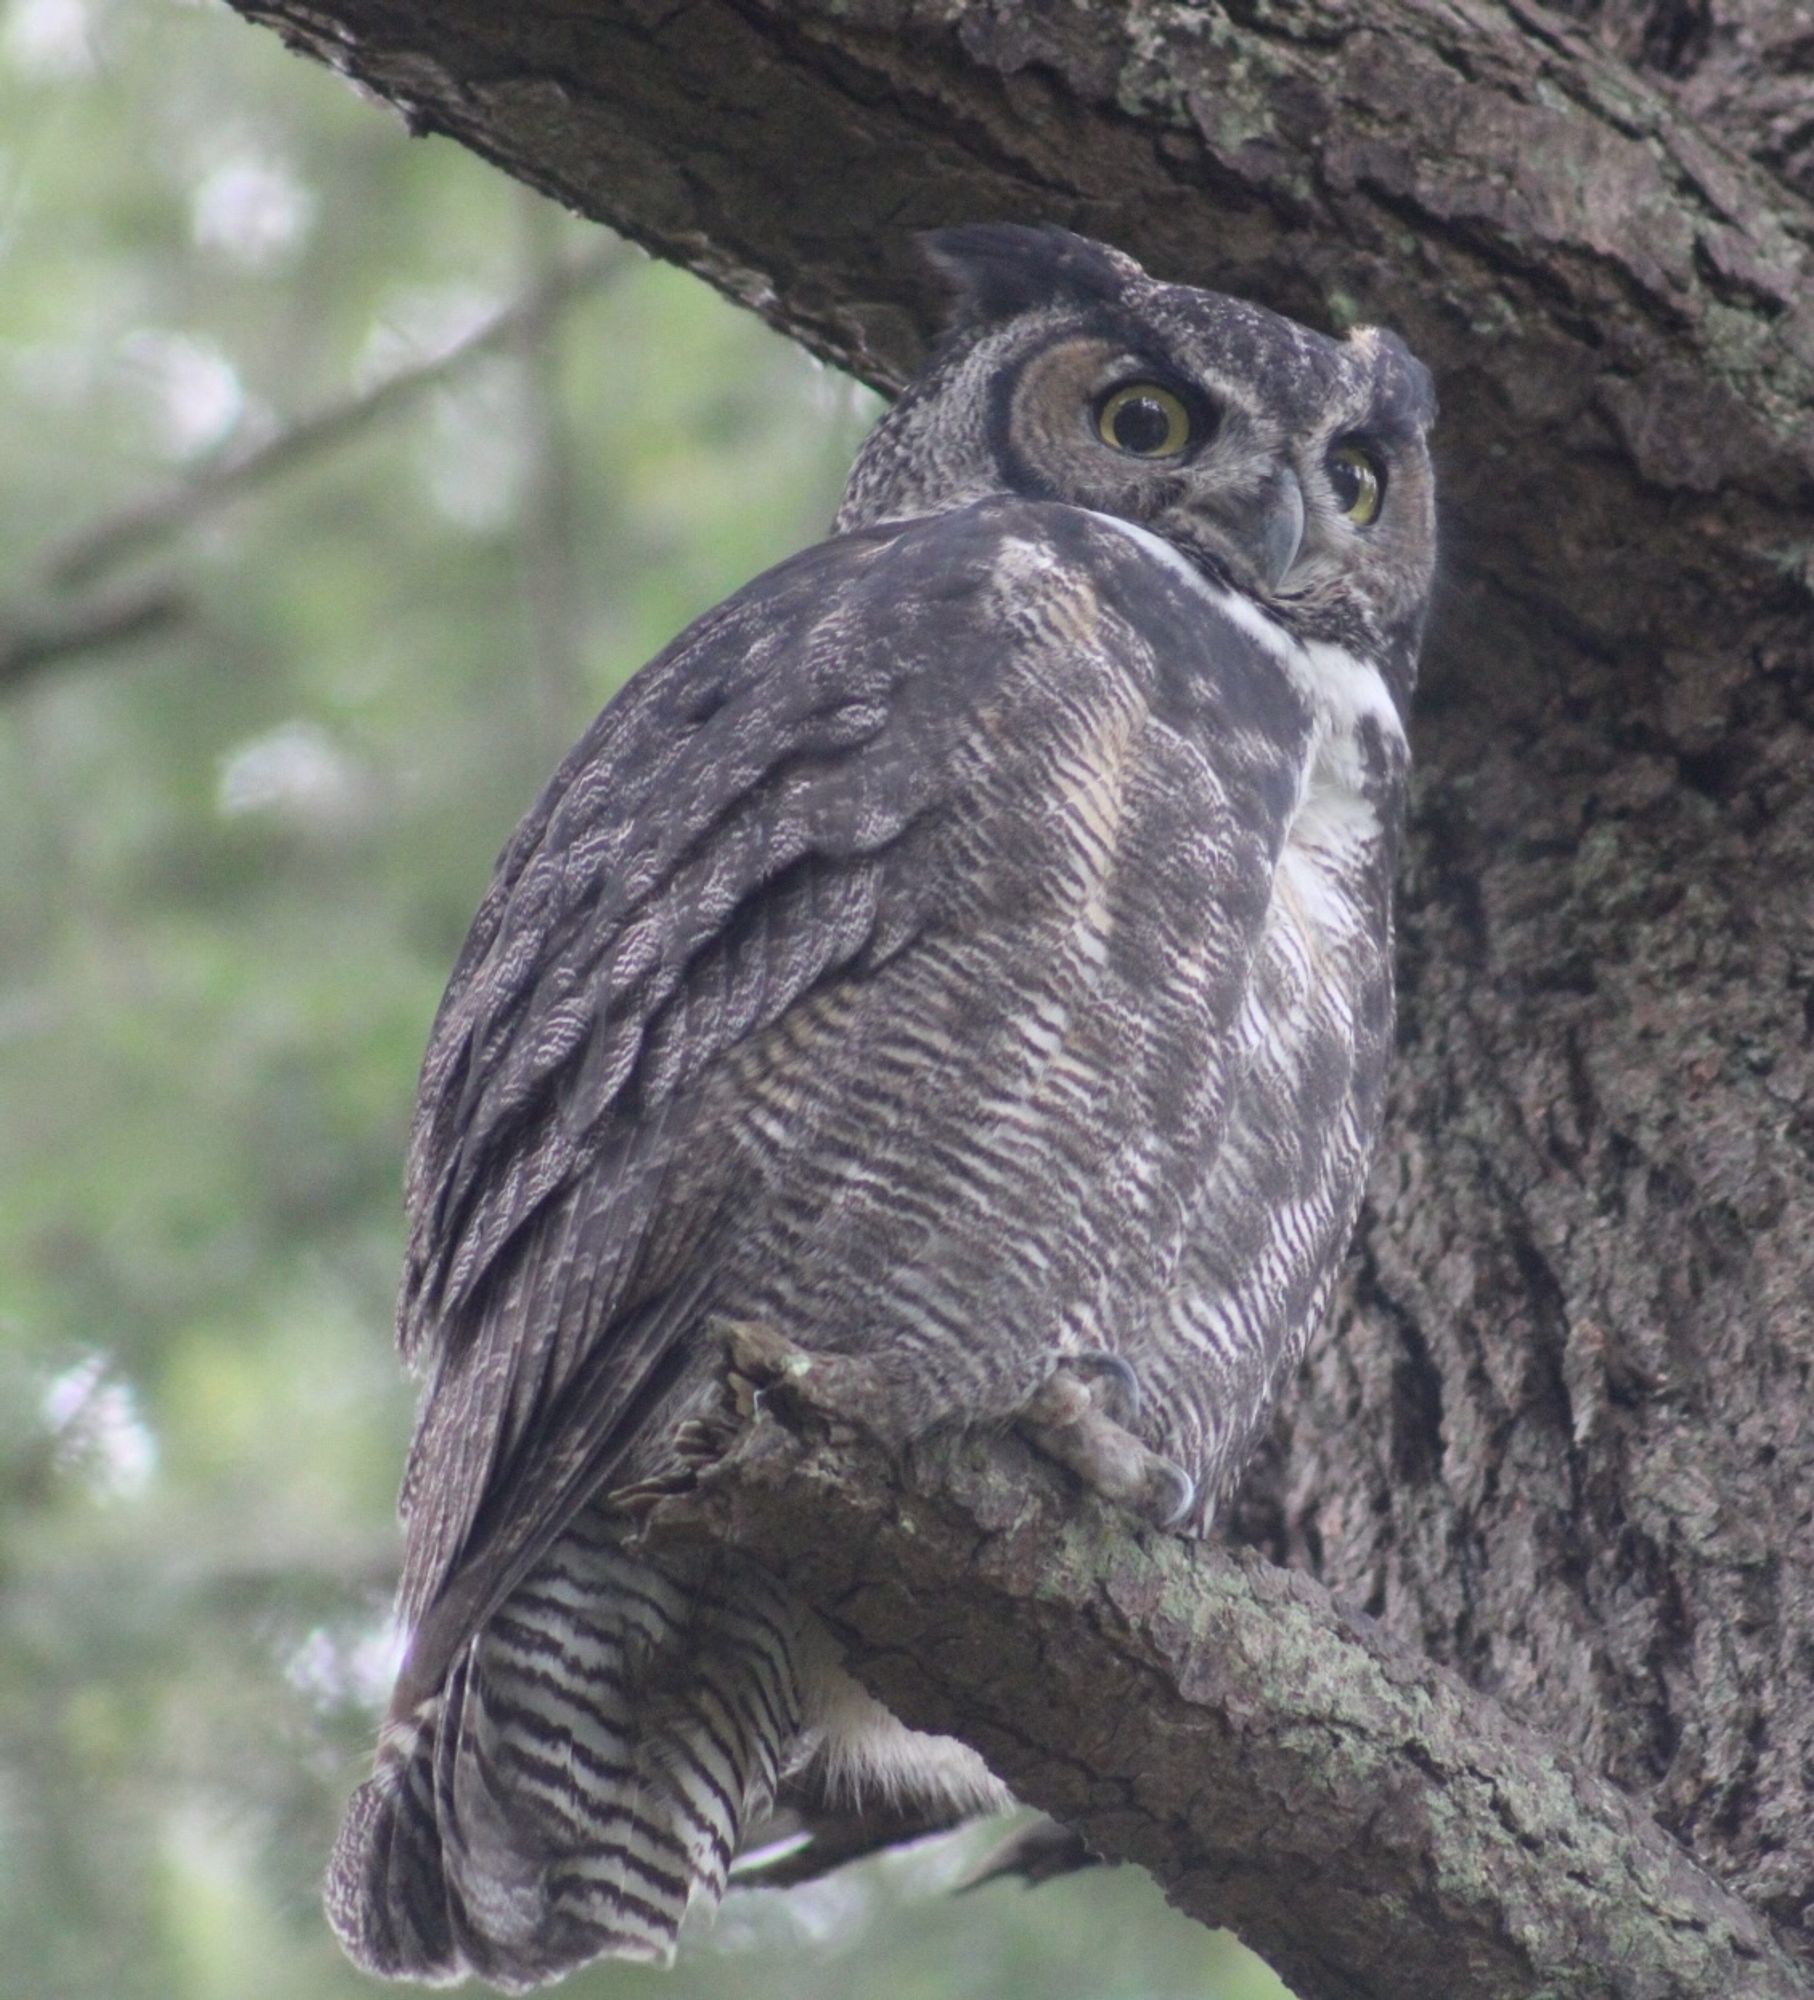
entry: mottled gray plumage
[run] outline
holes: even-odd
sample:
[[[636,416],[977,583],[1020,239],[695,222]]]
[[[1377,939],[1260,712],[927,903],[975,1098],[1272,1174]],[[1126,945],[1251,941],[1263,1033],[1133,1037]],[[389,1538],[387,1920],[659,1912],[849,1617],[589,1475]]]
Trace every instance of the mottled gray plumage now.
[[[1405,760],[1403,723],[1432,568],[1427,376],[1388,334],[1332,342],[1252,306],[1151,280],[1125,257],[1058,231],[948,230],[931,247],[959,299],[953,331],[860,454],[832,538],[761,577],[688,630],[601,714],[508,847],[449,986],[426,1056],[412,1152],[400,1342],[427,1385],[405,1481],[407,1656],[373,1778],[356,1795],[328,1876],[329,1914],[354,1957],[382,1974],[531,1986],[602,1953],[663,1959],[689,1901],[714,1902],[738,1851],[798,1827],[836,1857],[1007,1801],[973,1752],[906,1732],[848,1681],[811,1617],[743,1558],[653,1561],[628,1549],[627,1493],[686,1476],[688,1440],[724,1403],[718,1323],[742,1323],[867,1364],[881,1428],[902,1443],[942,1422],[1014,1421],[1115,1498],[1199,1532],[1237,1472],[1327,1301],[1378,1127],[1391,1021],[1391,871]]]

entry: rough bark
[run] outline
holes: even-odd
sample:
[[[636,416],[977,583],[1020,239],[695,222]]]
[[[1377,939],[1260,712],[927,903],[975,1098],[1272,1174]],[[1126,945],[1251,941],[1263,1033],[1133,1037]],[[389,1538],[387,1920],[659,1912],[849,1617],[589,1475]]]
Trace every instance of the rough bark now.
[[[1589,25],[1599,45],[1642,72],[1702,124],[1807,195],[1814,196],[1814,24],[1804,0],[1564,0],[1559,10]]]
[[[1626,1789],[1805,1954],[1814,1948],[1814,1427],[1807,1424],[1814,1323],[1814,189],[1810,41],[1797,0],[1582,0],[1577,21],[1513,0],[1231,0],[1225,7],[1028,0],[631,0],[499,9],[461,0],[235,0],[237,4],[515,173],[697,269],[823,353],[886,385],[910,365],[933,309],[906,249],[912,228],[976,216],[1056,220],[1117,240],[1161,272],[1245,293],[1318,324],[1393,323],[1438,372],[1447,575],[1428,649],[1403,918],[1403,1041],[1393,1115],[1338,1329],[1318,1344],[1238,1518],[1261,1548],[1307,1569]]]
[[[831,1625],[863,1678],[908,1722],[938,1732],[962,1730],[1025,1799],[1058,1817],[1108,1860],[1142,1862],[1186,1913],[1237,1929],[1309,2000],[1534,2000],[1666,2000],[1686,1994],[1793,2000],[1811,1990],[1759,1921],[1614,1788],[1298,1572],[1130,1526],[1012,1438],[935,1441],[903,1473],[862,1430],[861,1399],[797,1351],[734,1447],[687,1496],[658,1505],[644,1530],[654,1542],[735,1543],[790,1580]]]

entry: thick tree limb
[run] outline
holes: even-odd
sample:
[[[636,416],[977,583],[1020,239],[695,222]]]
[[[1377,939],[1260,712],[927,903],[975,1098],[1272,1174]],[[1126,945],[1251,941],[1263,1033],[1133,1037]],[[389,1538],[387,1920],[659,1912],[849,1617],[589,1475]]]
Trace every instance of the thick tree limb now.
[[[922,1454],[909,1480],[891,1463],[822,1374],[797,1354],[792,1379],[769,1390],[742,1437],[690,1495],[662,1502],[647,1523],[651,1540],[737,1545],[795,1585],[845,1643],[859,1677],[904,1720],[969,1740],[1022,1797],[1073,1827],[1104,1857],[1146,1865],[1187,1914],[1236,1929],[1308,2000],[1541,2000],[1682,2000],[1685,1995],[1804,2000],[1814,1989],[1781,1957],[1758,1921],[1625,1798],[1306,1578],[1244,1555],[1143,1530],[1077,1491],[1016,1439],[959,1441]]]
[[[398,103],[416,130],[447,132],[534,184],[700,272],[842,365],[889,387],[912,365],[934,304],[910,254],[914,228],[997,216],[1061,221],[1116,240],[1160,270],[1259,298],[1318,324],[1359,316],[1393,323],[1436,368],[1444,391],[1443,473],[1465,560],[1602,637],[1666,629],[1737,587],[1809,602],[1807,507],[1814,496],[1814,214],[1784,183],[1726,151],[1567,23],[1519,0],[1299,0],[1222,10],[1182,4],[1051,8],[1028,1],[626,0],[580,9],[380,0],[237,0],[239,6]]]

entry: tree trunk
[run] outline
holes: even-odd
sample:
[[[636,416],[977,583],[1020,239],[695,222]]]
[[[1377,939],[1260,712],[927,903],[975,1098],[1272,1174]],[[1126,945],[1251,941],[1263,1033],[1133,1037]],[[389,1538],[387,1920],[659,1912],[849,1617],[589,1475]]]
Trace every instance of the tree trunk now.
[[[1245,294],[1317,325],[1392,324],[1438,374],[1446,563],[1413,736],[1419,765],[1402,905],[1402,1043],[1390,1123],[1337,1328],[1319,1341],[1238,1510],[1238,1526],[1625,1788],[1796,1951],[1814,1957],[1814,1425],[1814,460],[1814,43],[1802,0],[1584,0],[1574,21],[1517,0],[1230,0],[1227,6],[1014,0],[708,0],[498,8],[466,0],[235,0],[235,4],[523,178],[700,272],[833,360],[887,387],[911,367],[935,307],[909,253],[913,229],[982,217],[1057,221],[1122,244],[1158,273]]]

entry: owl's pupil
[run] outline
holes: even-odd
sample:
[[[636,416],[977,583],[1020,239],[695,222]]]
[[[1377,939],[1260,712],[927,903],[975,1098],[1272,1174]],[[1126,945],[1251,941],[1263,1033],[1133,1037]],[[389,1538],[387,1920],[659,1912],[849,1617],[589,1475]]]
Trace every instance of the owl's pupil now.
[[[1337,456],[1329,465],[1328,474],[1338,505],[1344,512],[1351,511],[1360,499],[1362,488],[1362,477],[1360,469],[1352,460]]]
[[[1122,404],[1113,414],[1112,429],[1116,445],[1129,452],[1140,455],[1150,455],[1164,449],[1170,433],[1170,419],[1164,407],[1153,397],[1135,397]]]

